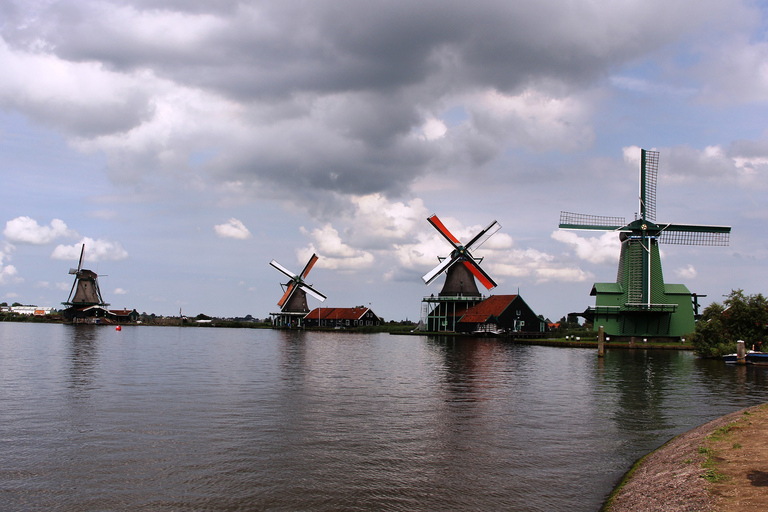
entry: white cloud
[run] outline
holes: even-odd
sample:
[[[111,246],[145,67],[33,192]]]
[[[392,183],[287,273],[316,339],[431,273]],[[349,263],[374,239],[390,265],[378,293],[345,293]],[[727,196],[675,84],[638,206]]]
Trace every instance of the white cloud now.
[[[589,147],[594,140],[595,134],[589,121],[593,107],[587,97],[565,96],[555,96],[542,89],[529,88],[517,95],[508,95],[495,90],[489,91],[475,99],[472,107],[475,126],[481,130],[497,134],[508,142],[537,151],[558,150],[571,151]]]
[[[118,295],[125,295],[129,293],[125,290],[121,288],[117,288],[113,290],[113,294]]]
[[[226,223],[214,226],[214,230],[218,236],[228,238],[243,239],[247,239],[252,236],[250,232],[240,220],[231,217]]]
[[[310,232],[302,227],[301,231],[305,236],[309,236],[313,241],[306,247],[296,252],[299,261],[307,262],[312,254],[316,253],[319,259],[316,265],[321,268],[337,269],[342,271],[369,268],[374,262],[374,255],[367,251],[356,249],[343,242],[337,230],[333,228],[331,224],[326,224],[321,228],[315,229]]]
[[[0,246],[0,285],[12,283],[17,283],[23,281],[23,280],[17,277],[17,269],[12,265],[5,264],[6,260],[10,259],[10,253],[16,248],[12,245],[4,241]]]
[[[596,264],[603,264],[607,263],[618,262],[620,255],[620,243],[618,234],[613,232],[604,233],[597,237],[582,237],[570,231],[564,230],[558,230],[552,233],[551,237],[556,240],[570,246],[575,252],[576,256],[583,260]]]
[[[35,219],[25,216],[21,216],[7,222],[3,233],[8,240],[15,243],[42,245],[50,243],[59,238],[77,236],[76,232],[67,228],[66,224],[61,219],[53,219],[49,226],[40,226]]]
[[[365,248],[387,248],[395,243],[412,240],[414,232],[421,226],[426,224],[428,213],[421,198],[416,198],[406,202],[392,202],[382,195],[377,193],[363,196],[354,196],[350,199],[354,207],[354,211],[348,220],[349,226],[349,237],[355,245]]]
[[[51,254],[51,258],[59,260],[68,260],[77,262],[80,256],[82,245],[85,243],[84,260],[91,262],[113,260],[122,260],[127,258],[128,254],[123,248],[120,243],[102,239],[95,240],[86,236],[79,242],[73,245],[58,245]]]
[[[581,269],[574,267],[564,267],[562,268],[547,268],[537,269],[536,274],[539,283],[548,281],[563,282],[583,282],[593,278],[593,274],[586,272]]]
[[[17,276],[17,272],[16,268],[12,265],[0,265],[0,285],[12,283],[20,282],[20,279],[15,276]]]
[[[419,131],[419,137],[428,141],[436,140],[444,137],[448,130],[448,129],[444,122],[438,119],[430,118],[422,125]]]
[[[697,276],[697,272],[693,265],[689,264],[687,267],[677,268],[674,272],[677,277],[685,280],[689,280],[693,279]]]

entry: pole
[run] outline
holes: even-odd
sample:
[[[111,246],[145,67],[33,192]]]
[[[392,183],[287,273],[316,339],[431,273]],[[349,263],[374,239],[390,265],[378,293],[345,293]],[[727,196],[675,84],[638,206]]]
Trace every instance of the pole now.
[[[746,351],[745,342],[742,340],[737,340],[737,364],[746,364]]]
[[[598,333],[598,357],[600,358],[604,357],[604,337],[605,339],[604,331],[604,327],[600,325]]]

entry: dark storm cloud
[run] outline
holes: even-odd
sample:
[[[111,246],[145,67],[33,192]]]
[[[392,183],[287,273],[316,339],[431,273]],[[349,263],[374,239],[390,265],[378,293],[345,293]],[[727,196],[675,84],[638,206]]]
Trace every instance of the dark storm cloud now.
[[[56,54],[71,61],[96,60],[116,69],[150,68],[170,79],[209,88],[242,100],[307,92],[385,91],[425,82],[431,76],[439,75],[461,87],[478,84],[509,92],[526,82],[549,76],[566,82],[591,80],[605,72],[607,66],[636,56],[669,42],[711,13],[711,6],[699,4],[674,9],[651,2],[624,5],[546,1],[534,3],[500,1],[393,1],[381,2],[337,1],[303,2],[287,0],[278,2],[209,3],[161,2],[57,2],[22,20],[18,14],[2,28],[6,39],[29,45],[41,38],[51,44]],[[175,37],[174,31],[187,31],[188,39]]]
[[[119,136],[109,141],[114,175],[126,175],[154,160],[176,164],[198,150],[219,154],[207,166],[218,180],[241,180],[344,194],[401,193],[417,177],[459,165],[473,169],[496,158],[511,140],[536,150],[549,150],[566,143],[569,151],[591,142],[590,129],[574,134],[568,124],[586,122],[588,114],[577,108],[548,117],[529,111],[511,121],[496,116],[493,106],[465,107],[470,119],[438,140],[428,140],[418,131],[424,122],[468,97],[495,90],[511,96],[533,87],[544,97],[563,98],[592,86],[618,64],[643,56],[718,17],[725,7],[715,0],[670,5],[666,2],[535,2],[442,0],[366,2],[347,0],[323,1],[211,2],[171,0],[97,1],[70,0],[51,3],[0,3],[5,20],[0,29],[4,43],[21,54],[55,56],[63,62],[98,67],[115,80],[124,75],[130,83],[106,99],[79,111],[64,99],[53,106],[38,98],[35,104],[15,105],[75,136],[88,138],[123,131],[132,135],[121,148]],[[191,91],[202,92],[232,111],[229,118],[208,129],[213,113],[193,103]],[[535,123],[547,119],[538,132]]]

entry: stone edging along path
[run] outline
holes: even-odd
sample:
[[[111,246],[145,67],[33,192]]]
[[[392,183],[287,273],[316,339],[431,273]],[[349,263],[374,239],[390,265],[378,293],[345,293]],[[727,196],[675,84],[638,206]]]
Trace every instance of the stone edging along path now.
[[[768,403],[734,412],[695,428],[674,438],[658,449],[639,460],[616,487],[601,510],[605,512],[686,512],[717,511],[742,512],[752,510],[768,510]]]

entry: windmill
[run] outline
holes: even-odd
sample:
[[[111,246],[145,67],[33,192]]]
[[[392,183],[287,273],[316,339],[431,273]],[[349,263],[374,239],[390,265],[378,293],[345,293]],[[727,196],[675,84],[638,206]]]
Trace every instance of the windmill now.
[[[616,283],[595,283],[590,294],[596,297],[596,306],[587,310],[582,316],[592,321],[595,329],[603,324],[606,334],[622,337],[680,337],[694,330],[694,301],[696,296],[683,285],[664,284],[658,243],[685,245],[727,246],[731,227],[665,223],[656,223],[656,192],[659,152],[641,150],[639,212],[639,217],[628,224],[622,217],[608,217],[561,212],[559,227],[565,229],[601,230],[618,232],[622,244]]]
[[[453,249],[448,257],[439,257],[439,264],[421,278],[428,285],[435,281],[444,272],[446,277],[443,287],[436,298],[432,296],[424,298],[422,308],[422,316],[429,331],[454,331],[457,315],[483,299],[474,279],[479,281],[486,289],[490,290],[496,287],[496,282],[479,266],[484,258],[475,258],[470,251],[478,248],[502,227],[495,220],[479,232],[465,245],[449,231],[434,213],[427,220],[451,245]]]
[[[269,264],[282,273],[290,279],[284,286],[285,292],[277,304],[281,309],[280,313],[271,313],[275,318],[276,324],[281,327],[300,326],[301,320],[309,311],[306,296],[308,294],[323,302],[327,297],[304,282],[310,271],[318,259],[317,255],[313,254],[300,274],[294,273],[283,266],[273,259]]]
[[[77,268],[71,268],[68,273],[75,276],[73,284],[69,295],[67,301],[61,304],[69,306],[68,310],[71,314],[65,316],[74,316],[74,310],[79,310],[93,306],[98,306],[104,308],[109,305],[103,301],[98,283],[98,276],[95,272],[83,268],[83,264],[85,244],[83,244]]]

